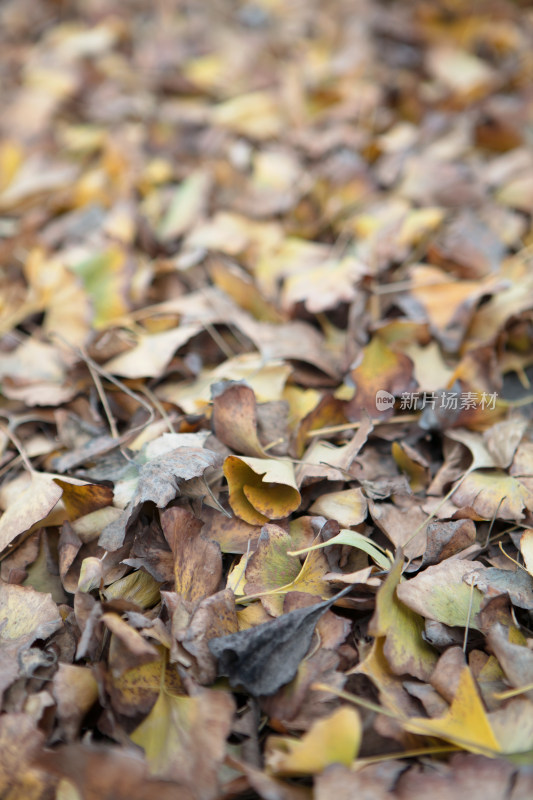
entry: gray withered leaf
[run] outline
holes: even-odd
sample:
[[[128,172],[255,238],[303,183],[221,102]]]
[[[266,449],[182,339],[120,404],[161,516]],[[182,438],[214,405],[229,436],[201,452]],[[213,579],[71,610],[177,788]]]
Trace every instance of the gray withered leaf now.
[[[211,450],[197,447],[179,447],[163,456],[149,461],[140,467],[138,486],[130,502],[134,506],[147,501],[153,501],[159,508],[163,508],[179,494],[181,485],[188,480],[202,476],[208,468],[219,466],[222,460],[221,456]]]
[[[288,612],[277,618],[249,629],[225,636],[213,638],[208,643],[209,648],[218,661],[218,675],[227,676],[232,687],[241,687],[254,696],[266,696],[274,694],[280,687],[290,682],[295,676],[301,661],[309,649],[315,626],[322,614],[331,607],[336,600],[349,592],[352,587],[347,587],[333,597],[313,605]]]
[[[150,501],[155,503],[158,508],[165,508],[179,493],[186,493],[186,482],[203,476],[207,469],[220,466],[223,457],[211,450],[199,447],[179,447],[159,457],[154,458],[139,467],[139,478],[134,494],[120,517],[104,528],[98,544],[108,550],[114,551],[122,545],[127,528],[137,518],[143,503]]]

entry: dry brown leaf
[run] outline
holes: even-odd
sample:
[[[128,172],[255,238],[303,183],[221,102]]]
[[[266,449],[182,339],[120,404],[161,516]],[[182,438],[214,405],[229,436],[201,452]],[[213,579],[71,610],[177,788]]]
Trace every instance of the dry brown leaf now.
[[[257,412],[255,396],[253,390],[244,384],[233,382],[212,385],[213,411],[212,419],[214,431],[217,438],[237,453],[260,458],[267,456],[258,438],[257,429]]]
[[[174,568],[175,590],[188,602],[194,604],[211,595],[218,589],[222,574],[222,560],[219,545],[200,536],[201,523],[184,509],[175,506],[167,509],[161,513],[161,523],[165,537],[172,551],[174,559]]]

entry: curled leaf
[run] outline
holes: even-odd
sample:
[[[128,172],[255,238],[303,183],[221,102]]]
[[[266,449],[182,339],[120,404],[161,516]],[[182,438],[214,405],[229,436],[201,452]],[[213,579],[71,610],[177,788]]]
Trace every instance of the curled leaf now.
[[[231,456],[225,458],[223,470],[229,486],[229,502],[235,514],[248,523],[254,525],[261,525],[272,519],[284,518],[297,509],[301,501],[301,497],[296,485],[292,464],[288,461]]]

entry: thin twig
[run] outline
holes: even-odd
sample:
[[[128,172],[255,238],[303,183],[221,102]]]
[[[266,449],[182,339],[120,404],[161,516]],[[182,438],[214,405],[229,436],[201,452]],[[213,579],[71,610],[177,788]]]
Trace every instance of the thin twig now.
[[[166,411],[164,407],[155,394],[146,386],[142,386],[141,391],[145,394],[156,409],[159,413],[161,417],[166,423],[171,433],[176,433],[173,423],[170,417]]]
[[[10,430],[10,425],[6,426],[0,423],[0,428],[11,441],[17,450],[24,465],[28,472],[33,475],[37,472],[33,467],[25,450],[20,440],[12,430]]]
[[[113,415],[110,407],[99,375],[92,365],[86,352],[80,346],[80,351],[86,363],[94,383],[108,421],[112,437],[113,439],[118,439],[119,435],[114,415]]]
[[[470,592],[469,605],[467,617],[464,634],[463,643],[463,653],[466,653],[471,616],[472,611],[474,583],[473,580],[470,580]]]
[[[337,425],[314,429],[306,433],[306,437],[310,438],[317,435],[328,435],[349,430],[354,430],[359,429],[361,425],[366,424],[366,420],[349,423],[345,423]],[[371,420],[372,426],[418,421],[420,414],[408,414],[406,415],[398,415],[385,419],[380,418]]]

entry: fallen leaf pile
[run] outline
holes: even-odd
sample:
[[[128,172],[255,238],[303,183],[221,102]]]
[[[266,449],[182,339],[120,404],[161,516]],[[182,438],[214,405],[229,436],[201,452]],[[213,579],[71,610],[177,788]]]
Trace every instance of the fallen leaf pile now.
[[[8,800],[150,800],[417,798],[523,800],[533,797],[533,20],[530,3],[506,0],[291,1],[3,0],[0,13],[0,795]]]

